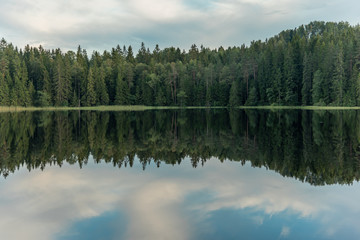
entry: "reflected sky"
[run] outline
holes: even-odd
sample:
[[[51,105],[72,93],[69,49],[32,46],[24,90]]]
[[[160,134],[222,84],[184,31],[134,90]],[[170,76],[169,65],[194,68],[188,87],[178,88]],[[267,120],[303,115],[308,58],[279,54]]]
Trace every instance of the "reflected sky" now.
[[[360,198],[360,185],[356,182],[350,186],[333,185],[316,187],[291,178],[286,178],[264,168],[253,168],[248,164],[243,165],[235,162],[221,162],[212,158],[204,167],[192,168],[190,161],[186,159],[179,165],[174,166],[166,165],[156,168],[153,163],[144,172],[141,165],[137,164],[132,168],[115,168],[110,164],[93,164],[90,157],[89,164],[81,168],[65,164],[60,168],[56,166],[47,166],[44,171],[37,169],[30,172],[23,168],[6,179],[0,179],[0,230],[2,239],[220,239],[359,239],[360,235],[359,222],[360,206],[357,202]]]

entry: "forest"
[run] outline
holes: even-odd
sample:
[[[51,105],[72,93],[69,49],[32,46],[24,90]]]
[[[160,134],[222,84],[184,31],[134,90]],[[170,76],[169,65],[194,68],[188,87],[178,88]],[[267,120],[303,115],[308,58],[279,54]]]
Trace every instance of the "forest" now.
[[[63,52],[59,49],[47,50],[42,47],[32,47],[28,45],[22,50],[3,39],[0,43],[0,106],[88,106],[111,105],[186,106],[239,106],[274,105],[299,106],[303,105],[336,106],[360,106],[360,25],[353,26],[345,22],[320,22],[316,21],[291,30],[286,30],[264,41],[254,41],[248,46],[244,45],[225,48],[211,49],[193,44],[188,51],[173,47],[162,49],[157,45],[152,52],[143,42],[137,53],[133,52],[132,46],[118,46],[102,53],[95,51],[90,55],[79,46],[76,52],[72,51]]]
[[[20,168],[26,168],[30,171],[39,168],[46,171],[46,166],[55,165],[73,164],[84,168],[88,162],[105,163],[118,167],[141,167],[145,170],[149,164],[160,167],[164,164],[175,165],[190,161],[193,167],[199,167],[209,161],[239,161],[239,166],[247,163],[255,167],[263,167],[287,177],[291,177],[313,185],[336,184],[350,184],[360,180],[360,115],[358,111],[304,111],[300,110],[284,111],[224,109],[168,110],[128,112],[76,111],[29,111],[13,113],[9,112],[0,114],[0,176],[9,177]]]

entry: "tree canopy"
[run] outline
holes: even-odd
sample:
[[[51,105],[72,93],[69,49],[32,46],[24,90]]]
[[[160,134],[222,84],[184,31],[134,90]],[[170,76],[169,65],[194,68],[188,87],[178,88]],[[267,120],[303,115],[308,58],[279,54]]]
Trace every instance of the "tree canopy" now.
[[[138,52],[134,53],[132,46],[115,47],[102,53],[95,51],[89,56],[87,52],[79,46],[76,52],[70,51],[64,53],[60,49],[46,50],[42,46],[34,47],[27,46],[20,50],[4,39],[0,41],[0,105],[37,106],[73,106],[120,105],[211,106],[272,105],[317,105],[360,106],[360,25],[352,26],[345,22],[312,22],[294,29],[283,31],[277,35],[264,41],[254,41],[248,46],[243,45],[234,47],[211,49],[193,44],[187,52],[174,47],[160,49],[157,44],[152,52],[142,43]]]
[[[43,169],[47,166],[53,164],[61,166],[65,163],[75,164],[81,167],[90,161],[100,162],[104,161],[117,167],[130,166],[139,161],[144,169],[150,164],[160,165],[165,164],[177,164],[189,160],[194,168],[214,159],[236,161],[240,164],[248,163],[255,167],[265,167],[287,177],[292,177],[315,185],[332,184],[350,184],[360,179],[360,116],[358,111],[313,111],[291,110],[285,111],[222,109],[192,110],[174,110],[106,112],[98,111],[65,111],[9,112],[0,114],[0,175],[5,177],[23,166],[30,170],[37,168]]]

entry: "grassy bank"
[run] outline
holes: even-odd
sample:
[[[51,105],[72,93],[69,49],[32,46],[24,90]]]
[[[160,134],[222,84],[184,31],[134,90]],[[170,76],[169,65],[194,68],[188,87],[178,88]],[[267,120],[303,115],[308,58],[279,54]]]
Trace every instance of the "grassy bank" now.
[[[127,106],[104,106],[82,107],[27,107],[5,106],[0,106],[0,112],[10,112],[33,111],[70,111],[74,110],[91,111],[136,111],[155,110],[178,109],[196,109],[219,108],[226,108],[224,107],[213,107],[191,106],[182,107],[172,106],[153,106],[133,105],[129,105]]]
[[[289,110],[360,110],[360,107],[354,107],[336,106],[240,106],[235,108],[240,109],[261,109],[278,110],[276,109],[282,110],[280,109]]]
[[[157,110],[182,109],[223,109],[228,107],[217,107],[195,106],[178,107],[176,106],[154,106],[132,105],[126,106],[104,106],[82,107],[27,107],[5,106],[0,106],[0,112],[10,112],[33,111],[70,111],[74,110],[91,111],[134,111]],[[295,109],[302,110],[360,110],[360,107],[347,107],[325,106],[238,106],[233,109],[246,109],[283,110],[291,110]]]
[[[141,111],[153,109],[152,107],[142,106],[104,106],[84,107],[17,107],[13,106],[7,107],[8,106],[4,106],[0,107],[0,112],[10,112],[31,111],[67,111],[74,110],[95,111]]]

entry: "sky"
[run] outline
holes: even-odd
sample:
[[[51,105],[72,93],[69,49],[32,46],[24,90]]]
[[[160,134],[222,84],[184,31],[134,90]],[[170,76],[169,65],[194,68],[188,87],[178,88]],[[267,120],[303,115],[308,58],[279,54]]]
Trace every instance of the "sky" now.
[[[249,163],[243,166],[238,162],[221,162],[214,158],[207,161],[203,167],[193,168],[189,158],[184,159],[180,165],[173,166],[164,164],[159,168],[148,166],[144,172],[141,165],[137,160],[133,168],[116,168],[111,164],[93,164],[94,160],[90,157],[89,164],[80,169],[77,165],[47,166],[44,171],[37,169],[30,172],[24,166],[6,179],[0,179],[1,196],[0,201],[0,229],[2,239],[100,239],[95,237],[102,229],[113,236],[100,237],[107,239],[195,239],[227,238],[223,235],[239,231],[242,235],[249,231],[253,234],[263,229],[266,233],[272,232],[278,236],[261,238],[266,239],[292,239],[299,233],[298,239],[320,239],[320,237],[327,239],[357,239],[360,234],[359,221],[360,206],[358,202],[360,195],[360,183],[356,182],[350,186],[335,185],[316,187],[292,178],[285,178],[276,172],[251,167]],[[252,236],[246,239],[259,239]],[[86,237],[80,238],[83,233]]]
[[[41,45],[47,49],[58,48],[65,50],[76,50],[79,44],[84,49],[101,51],[108,50],[117,45],[131,45],[135,49],[139,49],[142,41],[152,51],[157,43],[161,49],[172,46],[188,50],[192,44],[201,45],[212,48],[247,45],[253,40],[264,40],[273,36],[286,29],[292,29],[315,20],[322,21],[346,21],[353,25],[360,23],[360,1],[356,0],[195,0],[78,0],[0,0],[0,37],[20,48],[26,45],[37,46]]]

